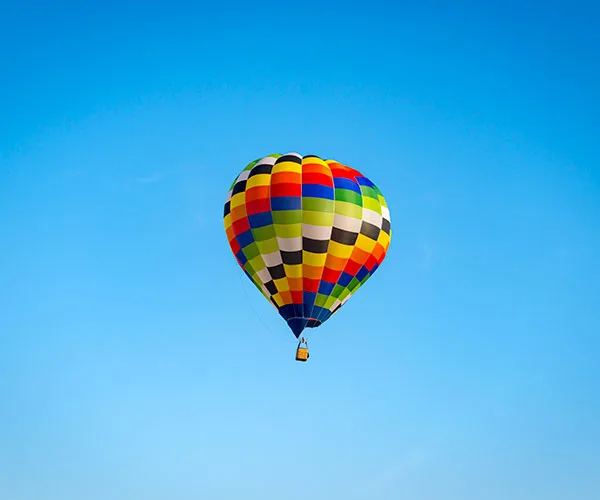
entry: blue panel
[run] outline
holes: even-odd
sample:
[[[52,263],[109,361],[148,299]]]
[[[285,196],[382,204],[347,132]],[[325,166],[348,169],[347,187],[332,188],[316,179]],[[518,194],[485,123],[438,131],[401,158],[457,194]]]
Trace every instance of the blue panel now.
[[[327,281],[321,281],[318,292],[319,293],[326,296],[332,295],[331,294],[335,286],[335,284],[328,283]]]
[[[236,255],[236,256],[243,266],[244,265],[245,265],[248,260],[243,252],[243,251],[240,250]]]
[[[344,189],[351,190],[360,194],[361,193],[359,185],[355,181],[340,177],[338,178],[334,178],[334,184],[335,188],[340,188]]]
[[[332,315],[331,311],[327,310],[323,313],[323,315],[319,317],[319,320],[323,323],[328,320],[331,316]]]
[[[375,187],[374,183],[369,180],[368,178],[359,176],[356,179],[358,183],[359,184],[363,186],[371,187],[371,188]]]
[[[312,313],[312,317],[319,320],[320,322],[324,321],[322,319],[329,311],[326,309],[319,306],[315,306],[313,311]]]
[[[271,198],[271,211],[297,210],[301,210],[302,206],[302,198],[295,196],[284,196],[280,197],[275,197]]]
[[[280,306],[279,311],[280,315],[286,320],[287,320],[294,317],[294,309],[293,305],[285,305],[281,307]]]
[[[367,270],[366,266],[362,266],[362,267],[359,271],[356,276],[359,281],[362,281],[369,273],[368,268]]]
[[[254,229],[273,224],[272,212],[264,212],[259,214],[251,215],[248,217],[250,225]]]
[[[244,248],[254,242],[254,239],[251,230],[248,230],[236,236],[236,238],[241,248]]]
[[[304,291],[303,294],[303,305],[302,316],[306,318],[310,317],[313,309],[317,294],[312,292],[308,292]]]
[[[307,197],[320,198],[332,200],[334,199],[334,189],[330,186],[311,184],[304,184],[302,187],[302,196]]]
[[[303,305],[301,304],[293,304],[294,317],[297,317],[302,318],[303,316]]]
[[[288,325],[296,337],[297,339],[305,328],[306,328],[307,320],[303,318],[292,318],[288,320],[287,321]]]
[[[342,287],[347,287],[352,280],[353,276],[343,271],[338,281],[339,285],[344,286]]]

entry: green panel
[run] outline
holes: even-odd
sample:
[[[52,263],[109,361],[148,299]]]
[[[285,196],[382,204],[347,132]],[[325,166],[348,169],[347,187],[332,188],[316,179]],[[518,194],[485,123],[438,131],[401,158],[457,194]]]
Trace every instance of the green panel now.
[[[262,255],[269,254],[280,250],[279,249],[278,242],[276,238],[272,238],[265,241],[260,241],[256,243]]]
[[[272,212],[273,221],[275,225],[286,224],[302,224],[302,210],[286,210],[284,211],[276,211]],[[276,227],[275,232],[279,236],[278,230],[280,228]]]
[[[318,293],[317,293],[315,301],[315,306],[324,307],[326,303],[329,298],[328,296]]]
[[[256,272],[257,272],[265,268],[266,266],[262,257],[262,253],[251,260],[249,261]]]
[[[334,208],[334,202],[335,201],[321,198],[307,197],[302,197],[302,210],[306,212],[307,211],[318,212],[331,213]]]
[[[379,203],[378,193],[372,188],[368,186],[361,186],[361,192],[363,196],[363,197],[367,197],[372,198],[378,202]]]
[[[275,231],[273,225],[268,225],[258,228],[252,229],[252,234],[256,242],[265,241],[276,237]]]
[[[302,223],[306,224],[318,226],[324,226],[328,227],[333,225],[334,217],[333,213],[307,211],[303,211],[303,218]]]
[[[252,243],[242,249],[243,254],[245,255],[248,260],[251,260],[259,255],[260,253],[256,243]]]
[[[377,200],[369,197],[364,197],[366,198],[363,198],[364,207],[373,211],[379,214],[381,214],[381,205],[378,199]]]
[[[339,188],[335,188],[335,198],[336,202],[339,201],[343,201],[357,205],[362,207],[362,195],[351,190]]]
[[[342,201],[336,201],[335,206],[335,213],[358,219],[362,219],[362,207],[354,204]]]
[[[349,284],[348,287],[349,290],[352,291],[361,283],[359,279],[355,277],[353,277],[353,278]]]
[[[332,307],[336,300],[336,297],[330,296],[327,300],[324,306],[322,306],[326,309],[331,310]]]
[[[302,222],[294,224],[275,224],[275,230],[278,238],[293,238],[302,236]]]
[[[332,292],[331,297],[338,298],[343,291],[344,289],[344,287],[338,284],[337,283]]]

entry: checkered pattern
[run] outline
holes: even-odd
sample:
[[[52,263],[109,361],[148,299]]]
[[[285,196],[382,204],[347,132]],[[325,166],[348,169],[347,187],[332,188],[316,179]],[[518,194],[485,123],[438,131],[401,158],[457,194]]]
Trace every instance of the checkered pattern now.
[[[255,285],[276,308],[298,338],[306,327],[316,328],[328,319],[373,275],[385,258],[391,239],[390,213],[385,200],[378,188],[358,171],[332,160],[323,160],[316,156],[301,156],[295,153],[271,155],[248,164],[232,185],[226,199],[224,214],[225,229],[230,246],[240,266]]]

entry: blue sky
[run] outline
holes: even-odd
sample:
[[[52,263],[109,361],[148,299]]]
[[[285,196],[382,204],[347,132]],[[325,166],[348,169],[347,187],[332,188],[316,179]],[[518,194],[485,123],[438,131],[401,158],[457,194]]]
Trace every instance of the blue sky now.
[[[12,500],[330,499],[501,500],[595,500],[600,493],[600,371],[598,364],[600,321],[600,182],[597,6],[590,2],[420,2],[418,7],[396,2],[369,2],[358,8],[344,2],[188,4],[175,2],[8,2],[3,3],[0,29],[0,497]],[[336,317],[312,333],[310,363],[293,362],[295,339],[279,316],[243,276],[230,253],[222,228],[222,207],[229,184],[246,163],[262,155],[291,151],[334,158],[362,171],[379,185],[390,204],[394,237],[385,264]]]

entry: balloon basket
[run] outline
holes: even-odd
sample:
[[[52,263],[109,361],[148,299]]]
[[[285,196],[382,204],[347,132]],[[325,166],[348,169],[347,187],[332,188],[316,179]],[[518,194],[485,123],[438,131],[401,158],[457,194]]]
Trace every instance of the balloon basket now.
[[[306,362],[307,361],[309,357],[308,346],[304,338],[302,338],[298,345],[296,352],[296,361],[302,362]]]

